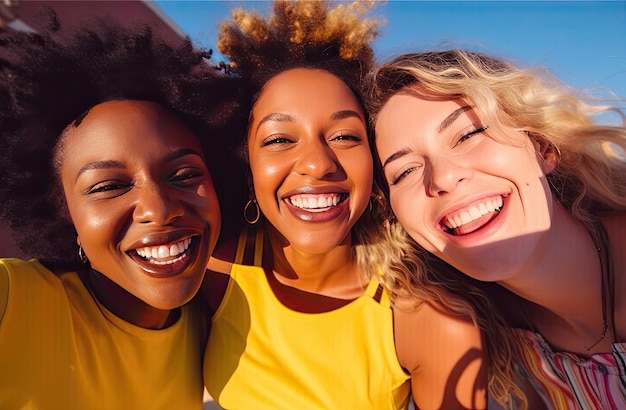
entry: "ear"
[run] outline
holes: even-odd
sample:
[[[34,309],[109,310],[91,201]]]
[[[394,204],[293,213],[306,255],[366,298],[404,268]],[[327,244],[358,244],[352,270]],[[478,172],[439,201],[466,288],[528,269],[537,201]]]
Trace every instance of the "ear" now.
[[[535,148],[542,170],[545,175],[548,175],[554,171],[561,159],[561,154],[559,149],[552,143],[543,139],[539,140],[531,138],[532,143]]]
[[[541,164],[542,169],[545,175],[549,175],[555,170],[561,159],[561,154],[559,149],[554,144],[550,143],[546,143],[544,148],[539,152],[543,160]]]
[[[256,197],[254,189],[254,183],[251,171],[249,167],[248,167],[246,171],[246,176],[249,195],[249,199],[255,201],[256,201]]]

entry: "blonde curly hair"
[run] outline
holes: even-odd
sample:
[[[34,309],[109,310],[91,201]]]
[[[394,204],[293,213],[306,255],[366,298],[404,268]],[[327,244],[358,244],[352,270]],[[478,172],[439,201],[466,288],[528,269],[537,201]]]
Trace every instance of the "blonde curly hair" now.
[[[547,147],[554,149],[560,158],[555,169],[547,178],[555,195],[576,218],[586,225],[603,213],[626,211],[626,133],[624,112],[617,107],[605,105],[566,85],[543,69],[519,68],[508,62],[463,49],[406,54],[380,66],[373,74],[365,99],[370,116],[371,126],[375,126],[377,114],[392,96],[409,88],[418,95],[442,99],[462,99],[471,103],[483,119],[495,128],[507,127],[524,132],[535,142],[539,152]],[[402,265],[421,265],[424,260],[433,260],[438,264],[444,263],[425,251],[407,235],[398,222],[391,219],[387,229],[395,234],[397,252],[384,259],[384,274],[381,280],[387,283],[387,287],[402,293],[408,291],[419,294],[436,287],[426,285],[434,280],[447,282],[458,280],[458,273],[446,273],[445,269],[403,271]],[[500,404],[508,402],[507,391],[515,381],[511,376],[509,357],[516,344],[499,319],[497,323],[480,323],[486,329],[488,348],[493,349],[490,392]],[[611,112],[621,119],[622,125],[604,125],[594,122],[594,115]],[[388,195],[388,186],[380,171],[380,160],[375,160],[377,169],[376,178],[384,193]],[[526,400],[515,387],[511,392],[526,407]],[[474,303],[477,308],[490,306]],[[375,152],[375,137],[371,146]],[[474,319],[480,321],[484,319],[482,315]],[[374,252],[372,258],[381,257]]]
[[[549,146],[554,146],[560,157],[555,170],[547,176],[554,194],[577,219],[586,224],[592,219],[603,214],[626,210],[626,117],[623,110],[568,86],[543,69],[518,68],[510,63],[478,53],[461,50],[407,54],[381,66],[375,75],[367,104],[374,124],[376,115],[391,96],[409,86],[423,96],[442,98],[460,98],[472,102],[480,116],[492,126],[510,128],[527,133],[540,149]],[[612,113],[622,120],[620,125],[606,125],[594,121],[595,115]]]

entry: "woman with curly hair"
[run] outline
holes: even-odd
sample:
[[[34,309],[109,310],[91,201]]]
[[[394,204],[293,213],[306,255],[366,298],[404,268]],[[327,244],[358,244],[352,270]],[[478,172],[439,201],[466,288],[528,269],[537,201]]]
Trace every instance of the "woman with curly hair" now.
[[[408,408],[411,393],[418,408],[485,408],[487,383],[486,352],[478,324],[492,323],[479,318],[473,307],[474,298],[484,304],[478,292],[458,284],[415,295],[393,293],[393,299],[378,281],[380,261],[365,262],[373,246],[394,246],[383,227],[384,216],[373,180],[373,165],[368,140],[367,118],[360,99],[364,78],[373,65],[371,43],[377,34],[378,20],[364,18],[368,5],[355,3],[332,6],[327,2],[276,1],[268,20],[251,11],[237,10],[222,25],[217,48],[231,60],[233,69],[246,81],[251,100],[247,134],[242,142],[242,155],[249,174],[249,202],[238,205],[255,229],[219,246],[211,260],[206,286],[213,316],[204,369],[207,390],[220,405],[228,409],[255,408],[350,408],[393,409]]]
[[[131,31],[104,22],[74,33],[52,30],[44,33],[8,32],[0,34],[0,124],[2,135],[0,186],[1,217],[10,223],[23,252],[32,260],[1,259],[0,269],[0,408],[122,409],[202,409],[202,357],[207,335],[205,307],[193,299],[203,280],[206,264],[220,232],[220,208],[207,163],[213,168],[220,136],[230,128],[238,82],[223,76],[207,63],[208,53],[195,51],[187,40],[172,46],[147,29]]]
[[[508,62],[470,51],[452,50],[403,55],[381,66],[374,77],[369,106],[375,128],[375,144],[383,184],[394,213],[415,244],[473,278],[502,285],[492,288],[519,342],[517,358],[525,375],[534,383],[548,405],[554,408],[626,409],[626,274],[626,235],[626,131],[623,111],[584,96],[544,71],[517,67]],[[620,126],[594,120],[596,115],[613,112],[622,122]]]

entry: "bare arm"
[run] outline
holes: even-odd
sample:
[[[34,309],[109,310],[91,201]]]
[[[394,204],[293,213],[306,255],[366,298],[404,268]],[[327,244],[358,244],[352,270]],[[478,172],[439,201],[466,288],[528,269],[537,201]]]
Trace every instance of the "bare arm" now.
[[[433,303],[422,303],[418,308],[408,311],[394,310],[396,349],[401,365],[411,374],[412,392],[416,407],[420,409],[483,409],[487,407],[487,383],[486,354],[479,329],[475,326],[469,318],[461,317],[449,313],[442,307]]]

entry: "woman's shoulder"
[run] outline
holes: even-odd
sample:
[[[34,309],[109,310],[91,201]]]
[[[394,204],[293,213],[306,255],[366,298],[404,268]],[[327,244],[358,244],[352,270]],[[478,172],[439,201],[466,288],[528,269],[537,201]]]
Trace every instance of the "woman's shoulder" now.
[[[398,324],[415,325],[427,325],[426,329],[432,326],[439,327],[442,329],[452,326],[453,327],[458,323],[473,323],[472,318],[467,314],[456,313],[439,301],[433,300],[417,300],[414,298],[405,297],[394,301],[394,319]]]
[[[10,299],[18,301],[23,300],[25,296],[36,294],[41,301],[44,297],[57,298],[62,293],[63,283],[60,277],[48,266],[43,264],[37,259],[26,260],[15,258],[0,258],[0,321],[2,320]]]
[[[451,351],[457,349],[466,350],[466,348],[475,347],[479,348],[481,344],[481,332],[470,316],[454,312],[439,302],[432,300],[420,301],[403,300],[394,304],[394,332],[396,339],[396,347],[400,356],[409,358],[408,362],[422,363],[424,359],[435,352]]]
[[[0,275],[5,276],[16,274],[25,275],[29,272],[34,274],[45,275],[54,274],[55,270],[46,264],[46,265],[36,259],[32,259],[28,260],[16,258],[0,258]]]

